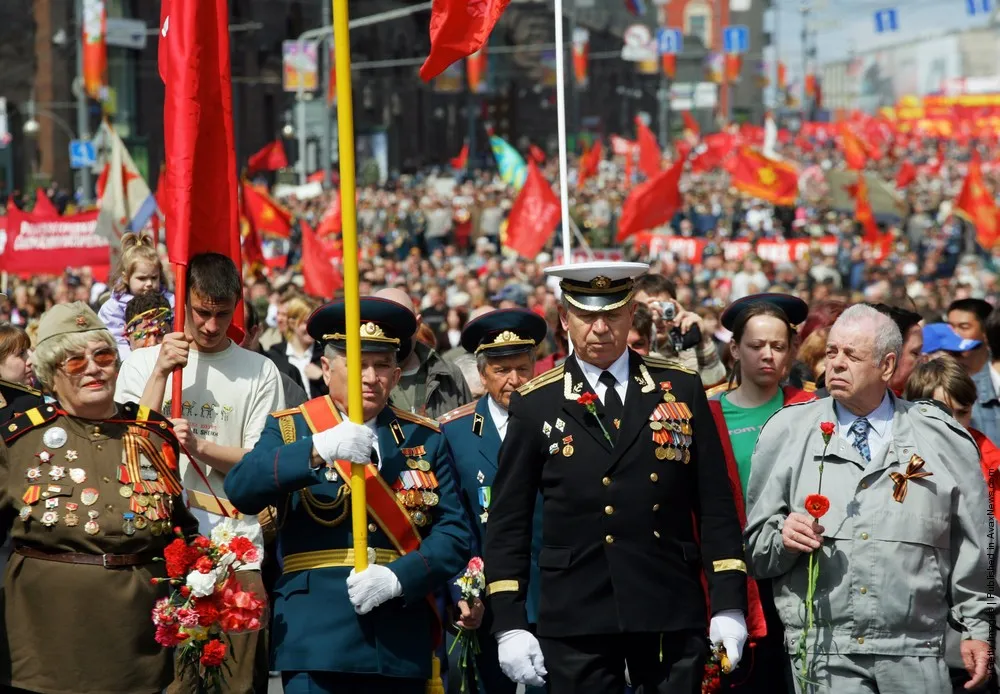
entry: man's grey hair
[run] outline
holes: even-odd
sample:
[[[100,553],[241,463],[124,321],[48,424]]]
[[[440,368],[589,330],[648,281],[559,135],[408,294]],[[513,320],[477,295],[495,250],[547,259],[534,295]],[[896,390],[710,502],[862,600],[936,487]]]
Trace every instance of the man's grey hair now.
[[[866,304],[855,304],[846,309],[835,322],[834,326],[841,325],[865,325],[871,327],[873,357],[876,365],[881,365],[889,354],[894,354],[898,363],[902,352],[903,338],[897,324],[888,316]]]
[[[490,356],[485,352],[481,352],[476,355],[476,364],[477,370],[480,374],[484,374],[490,360]],[[536,360],[536,354],[533,349],[531,352],[532,360],[533,364]]]
[[[324,356],[331,361],[337,358],[347,358],[346,348],[345,350],[332,343],[327,343],[324,347]],[[391,356],[395,365],[398,365],[398,352],[393,351],[389,353]]]

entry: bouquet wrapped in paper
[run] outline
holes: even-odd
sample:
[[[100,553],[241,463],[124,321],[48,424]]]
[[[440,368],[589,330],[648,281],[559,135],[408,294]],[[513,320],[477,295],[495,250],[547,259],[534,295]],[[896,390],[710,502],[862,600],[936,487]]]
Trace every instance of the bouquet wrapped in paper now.
[[[460,649],[458,664],[461,681],[461,691],[465,691],[466,684],[469,679],[468,671],[471,667],[474,691],[478,691],[478,674],[476,658],[481,651],[476,630],[467,629],[459,626],[459,631],[449,651],[449,655],[457,645]],[[473,557],[469,562],[463,575],[456,580],[455,584],[459,587],[462,599],[472,605],[479,600],[486,587],[483,560],[479,557]]]
[[[156,602],[152,616],[156,630],[155,639],[161,646],[178,649],[182,676],[191,668],[196,675],[198,690],[207,694],[221,691],[223,663],[229,648],[228,634],[260,630],[263,626],[266,600],[253,592],[244,590],[235,573],[245,565],[260,561],[259,550],[250,539],[235,533],[228,518],[214,530],[212,539],[199,535],[189,542],[184,539],[178,527],[173,530],[178,537],[163,551],[168,578],[153,579],[154,583],[169,583],[170,594]]]

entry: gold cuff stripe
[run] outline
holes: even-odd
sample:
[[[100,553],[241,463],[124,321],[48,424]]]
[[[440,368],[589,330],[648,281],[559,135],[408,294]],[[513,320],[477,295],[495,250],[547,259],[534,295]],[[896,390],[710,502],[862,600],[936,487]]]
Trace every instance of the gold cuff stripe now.
[[[732,559],[727,559],[723,560],[717,560],[713,562],[713,572],[730,571],[740,571],[744,573],[747,573],[746,563],[742,560]]]
[[[517,580],[500,580],[488,584],[487,589],[487,596],[489,596],[497,593],[510,592],[518,592],[519,588],[519,584]]]
[[[355,553],[353,548],[324,550],[292,554],[283,559],[283,573],[287,574],[307,570],[327,568],[342,568],[355,567]],[[391,563],[401,556],[398,552],[386,549],[375,549],[375,564],[384,565]]]

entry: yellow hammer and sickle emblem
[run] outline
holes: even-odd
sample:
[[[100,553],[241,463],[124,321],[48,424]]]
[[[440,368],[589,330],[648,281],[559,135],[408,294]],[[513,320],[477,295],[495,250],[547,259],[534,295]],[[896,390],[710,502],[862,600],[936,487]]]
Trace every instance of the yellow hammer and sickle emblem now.
[[[272,208],[267,206],[262,209],[262,217],[263,221],[273,221],[276,217],[276,216]]]
[[[758,170],[758,177],[761,183],[769,186],[774,184],[777,180],[777,176],[771,167],[765,167]]]
[[[980,198],[984,194],[984,190],[976,183],[972,183],[970,187],[970,191],[973,198]]]

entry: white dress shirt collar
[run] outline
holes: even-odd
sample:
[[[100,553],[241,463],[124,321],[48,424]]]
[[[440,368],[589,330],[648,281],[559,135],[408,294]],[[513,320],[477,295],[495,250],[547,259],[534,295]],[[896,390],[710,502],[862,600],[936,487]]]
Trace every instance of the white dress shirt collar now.
[[[491,396],[487,395],[488,410],[502,442],[505,437],[509,416],[508,411],[493,400]]]
[[[588,363],[577,357],[577,361],[584,376],[594,391],[603,403],[605,399],[606,387],[599,379],[604,370],[609,371],[616,380],[616,391],[624,405],[628,385],[629,371],[629,351],[627,348],[621,356],[606,369],[602,369]]]
[[[887,390],[879,406],[865,417],[870,424],[869,439],[869,448],[874,462],[891,440],[892,424],[894,413],[894,404]],[[853,445],[854,437],[851,427],[859,417],[835,402],[834,406],[837,414],[839,431],[842,438]]]

